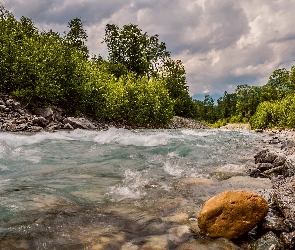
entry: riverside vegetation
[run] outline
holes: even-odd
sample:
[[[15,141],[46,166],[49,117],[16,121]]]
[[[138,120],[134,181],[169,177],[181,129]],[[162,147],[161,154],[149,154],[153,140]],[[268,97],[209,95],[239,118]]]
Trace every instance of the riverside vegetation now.
[[[0,41],[0,91],[4,94],[11,95],[19,100],[31,111],[41,107],[60,107],[70,115],[84,115],[89,116],[101,122],[123,124],[130,126],[153,127],[163,127],[169,123],[174,115],[201,121],[219,127],[229,123],[250,123],[252,128],[295,127],[295,101],[294,97],[295,81],[295,66],[289,71],[283,68],[275,70],[269,79],[268,83],[261,87],[244,85],[239,85],[234,92],[230,94],[226,92],[218,99],[216,103],[208,94],[203,101],[193,100],[189,95],[184,66],[180,60],[173,60],[164,43],[159,41],[158,35],[149,36],[137,26],[132,24],[126,25],[121,28],[114,24],[106,24],[104,42],[108,50],[108,57],[104,58],[100,56],[90,55],[86,45],[87,35],[82,22],[79,18],[71,19],[68,24],[68,32],[60,34],[51,30],[47,31],[39,31],[31,19],[24,17],[18,20],[2,6],[0,6],[0,28],[1,32]]]
[[[88,49],[85,43],[87,36],[81,20],[77,18],[70,21],[68,26],[69,31],[61,35],[53,31],[39,31],[30,18],[22,17],[19,21],[2,6],[0,10],[0,26],[1,34],[0,41],[1,45],[0,52],[0,91],[4,94],[8,94],[18,99],[30,110],[42,107],[60,107],[69,114],[78,115],[84,114],[102,122],[109,122],[148,127],[160,127],[168,124],[174,115],[190,117],[190,106],[192,102],[188,92],[183,64],[178,60],[172,60],[164,43],[158,41],[158,35],[149,36],[135,25],[125,25],[122,29],[113,24],[107,24],[105,31],[105,37],[103,41],[107,45],[109,53],[108,59],[93,55],[90,60]]]

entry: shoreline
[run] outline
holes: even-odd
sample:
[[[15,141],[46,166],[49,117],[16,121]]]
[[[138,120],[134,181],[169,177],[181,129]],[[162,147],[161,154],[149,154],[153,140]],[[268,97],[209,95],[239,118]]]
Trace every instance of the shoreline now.
[[[174,116],[170,124],[162,127],[149,127],[131,126],[123,122],[119,123],[106,122],[102,122],[83,115],[76,117],[69,115],[63,110],[59,108],[53,107],[37,108],[33,113],[28,110],[18,101],[8,95],[0,94],[0,131],[11,132],[35,132],[46,131],[51,132],[61,130],[87,129],[90,130],[106,130],[111,127],[130,129],[178,129],[182,128],[195,129],[210,129],[212,128],[198,121],[192,119]]]

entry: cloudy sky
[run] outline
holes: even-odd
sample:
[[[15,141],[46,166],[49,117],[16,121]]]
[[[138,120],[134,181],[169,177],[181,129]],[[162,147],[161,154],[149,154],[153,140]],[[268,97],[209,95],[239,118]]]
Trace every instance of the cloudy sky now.
[[[106,44],[100,44],[104,36],[104,28],[107,23],[115,23],[121,27],[126,24],[137,24],[142,30],[150,35],[159,34],[160,40],[166,43],[167,48],[171,53],[173,58],[182,60],[185,66],[189,88],[191,95],[209,92],[213,94],[223,94],[224,91],[233,92],[236,86],[241,84],[256,85],[262,85],[266,83],[269,76],[275,69],[284,67],[288,69],[295,64],[295,33],[294,24],[295,0],[189,0],[0,0],[0,4],[13,13],[18,20],[22,15],[31,18],[39,29],[52,29],[59,32],[67,31],[67,22],[76,17],[80,17],[89,36],[87,44],[92,54],[107,56]]]

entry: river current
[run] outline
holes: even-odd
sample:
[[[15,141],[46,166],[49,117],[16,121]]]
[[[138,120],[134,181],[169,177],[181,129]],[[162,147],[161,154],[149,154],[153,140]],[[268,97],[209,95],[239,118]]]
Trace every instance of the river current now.
[[[207,130],[129,130],[112,128],[106,131],[97,131],[75,130],[70,132],[62,131],[50,133],[42,132],[32,134],[0,132],[0,249],[144,249],[156,244],[162,244],[165,249],[182,249],[181,245],[196,239],[197,225],[197,214],[204,201],[214,194],[229,189],[249,189],[251,184],[247,178],[244,170],[254,162],[253,157],[261,145],[262,135],[249,131]],[[253,186],[260,191],[268,185],[261,182]]]

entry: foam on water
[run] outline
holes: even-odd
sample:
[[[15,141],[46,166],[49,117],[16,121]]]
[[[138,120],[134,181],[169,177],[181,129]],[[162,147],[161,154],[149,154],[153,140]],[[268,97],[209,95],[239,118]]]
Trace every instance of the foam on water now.
[[[95,137],[94,141],[100,144],[119,144],[126,145],[145,146],[149,147],[151,146],[166,145],[171,138],[174,138],[167,132],[156,132],[158,133],[149,132],[138,130],[129,130],[112,128],[107,131],[98,132],[100,133]]]
[[[177,177],[181,177],[183,175],[184,169],[179,166],[175,164],[173,164],[170,162],[166,162],[163,167],[165,172],[172,176]]]
[[[137,172],[139,171],[133,171],[129,169],[126,169],[124,173],[124,177],[121,184],[117,184],[116,186],[110,187],[108,193],[105,195],[109,197],[114,201],[117,201],[128,198],[139,198],[144,195],[146,194],[143,187],[149,183],[149,178],[146,176],[148,175],[147,171]]]
[[[0,157],[5,168],[0,170],[4,174],[6,179],[13,179],[15,185],[22,185],[26,183],[33,185],[39,184],[81,194],[83,190],[87,190],[99,187],[103,190],[97,192],[101,193],[107,191],[106,195],[113,199],[138,198],[147,194],[146,186],[152,182],[160,188],[169,186],[169,179],[188,177],[209,177],[211,168],[228,164],[235,164],[239,157],[243,158],[248,155],[251,144],[257,134],[239,131],[201,130],[131,130],[111,128],[107,131],[98,131],[76,130],[70,132],[62,131],[51,133],[44,132],[33,134],[23,134],[1,133],[0,140]],[[78,182],[76,176],[87,176],[87,180],[80,178]],[[237,152],[244,152],[237,158]]]

